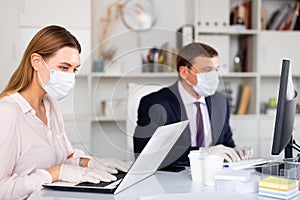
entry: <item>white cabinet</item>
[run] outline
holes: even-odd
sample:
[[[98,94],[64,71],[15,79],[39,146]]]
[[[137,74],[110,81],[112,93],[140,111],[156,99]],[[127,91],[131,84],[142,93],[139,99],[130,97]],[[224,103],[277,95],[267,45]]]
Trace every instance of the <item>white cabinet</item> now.
[[[261,59],[259,62],[261,65],[261,75],[279,75],[281,68],[281,63],[282,59],[290,59],[292,68],[293,75],[300,75],[300,67],[299,69],[300,58],[299,54],[300,46],[299,48],[300,35],[297,31],[291,32],[271,32],[265,32],[261,33],[260,37],[261,53]]]
[[[201,42],[208,44],[216,49],[219,55],[219,60],[220,66],[219,73],[222,74],[226,74],[231,72],[233,70],[231,69],[230,68],[230,36],[228,35],[222,35],[202,34],[198,34],[195,36],[195,40]]]
[[[195,8],[195,19],[196,33],[198,29],[199,29],[211,31],[227,31],[229,28],[230,5],[230,0],[221,0],[223,1],[215,0],[209,0],[211,1],[203,0],[196,0],[194,10]]]

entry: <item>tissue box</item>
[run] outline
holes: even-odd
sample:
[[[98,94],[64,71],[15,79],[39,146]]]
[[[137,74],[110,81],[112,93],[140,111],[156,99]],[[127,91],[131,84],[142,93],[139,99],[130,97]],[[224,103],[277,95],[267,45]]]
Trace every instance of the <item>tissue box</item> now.
[[[216,179],[216,188],[220,190],[226,190],[238,193],[253,193],[258,192],[258,187],[260,179],[261,179],[260,176],[256,175],[251,175],[247,181],[231,180],[220,180]]]

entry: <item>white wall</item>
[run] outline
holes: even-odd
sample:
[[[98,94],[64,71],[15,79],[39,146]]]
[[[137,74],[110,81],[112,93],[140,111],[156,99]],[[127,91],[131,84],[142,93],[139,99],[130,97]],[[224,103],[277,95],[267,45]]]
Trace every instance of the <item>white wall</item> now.
[[[115,46],[118,48],[117,55],[122,57],[118,59],[118,66],[122,65],[123,69],[131,66],[135,66],[141,63],[141,49],[147,47],[159,47],[168,40],[170,49],[174,48],[176,46],[175,39],[175,32],[182,24],[193,23],[193,0],[174,0],[170,1],[164,0],[153,0],[157,16],[155,25],[155,28],[148,31],[137,33],[133,32],[129,32],[129,30],[123,23],[121,17],[111,23],[108,34],[109,36],[105,43],[107,47]],[[92,20],[93,26],[92,44],[93,48],[97,48],[102,32],[104,23],[99,20],[105,18],[107,14],[106,8],[114,1],[106,0],[93,0],[93,15]],[[93,57],[97,57],[97,51]],[[138,43],[140,37],[140,46]]]
[[[18,43],[17,36],[17,1],[15,0],[9,1],[5,1],[1,0],[0,3],[0,18],[1,30],[0,45],[1,43],[0,52],[0,90],[2,91],[7,84],[9,78],[19,62],[19,58],[17,56],[17,47]]]

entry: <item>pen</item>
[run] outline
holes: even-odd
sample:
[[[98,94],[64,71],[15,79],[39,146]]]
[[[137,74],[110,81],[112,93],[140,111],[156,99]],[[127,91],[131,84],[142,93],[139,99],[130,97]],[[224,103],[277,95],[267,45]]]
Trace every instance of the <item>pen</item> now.
[[[229,168],[230,167],[229,164],[223,164],[223,168]]]

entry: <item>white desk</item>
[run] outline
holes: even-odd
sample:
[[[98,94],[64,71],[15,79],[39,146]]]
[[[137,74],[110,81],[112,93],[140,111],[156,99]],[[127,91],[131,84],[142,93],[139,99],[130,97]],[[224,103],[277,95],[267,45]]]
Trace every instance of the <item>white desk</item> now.
[[[260,196],[256,193],[244,194],[240,194],[232,192],[226,191],[219,191],[211,187],[206,187],[201,184],[193,183],[190,176],[188,167],[188,169],[182,172],[177,173],[171,172],[161,172],[159,171],[150,177],[136,184],[116,195],[108,194],[73,192],[57,191],[46,189],[41,190],[34,193],[29,197],[29,200],[38,200],[42,199],[57,200],[83,199],[87,200],[90,199],[113,200],[137,200],[142,197],[178,193],[181,199],[189,200],[198,199],[196,200],[202,199],[209,200],[220,199],[224,200],[229,199],[231,200],[236,199],[250,200],[254,199],[265,200],[274,200],[274,198],[271,198]],[[300,200],[300,194],[292,200],[298,199]],[[157,198],[149,198],[149,200],[153,200]],[[170,197],[161,199],[170,199],[171,195]]]

